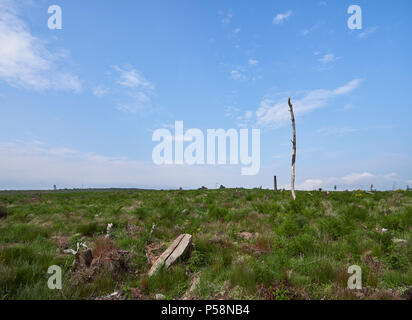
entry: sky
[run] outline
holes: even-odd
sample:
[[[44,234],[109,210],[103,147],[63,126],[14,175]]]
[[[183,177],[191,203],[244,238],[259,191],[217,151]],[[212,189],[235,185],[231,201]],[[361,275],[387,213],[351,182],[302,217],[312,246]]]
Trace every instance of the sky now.
[[[411,74],[412,2],[407,0],[382,1],[308,0],[283,1],[129,0],[120,1],[76,0],[0,0],[0,189],[51,189],[55,185],[60,188],[130,187],[143,188],[197,188],[201,186],[254,187],[273,188],[273,176],[277,175],[278,187],[290,189],[291,143],[292,131],[286,99],[290,96],[295,110],[297,134],[296,188],[301,190],[324,189],[369,189],[372,183],[379,190],[412,187]],[[239,165],[155,165],[151,153],[158,142],[152,141],[152,132],[163,127],[174,133],[175,121],[184,121],[184,129],[197,128],[206,133],[208,129],[260,129],[260,172],[255,175],[242,177]],[[362,8],[362,30],[348,28],[348,7],[354,3]],[[49,29],[48,21],[51,16],[47,8],[56,4],[62,9],[62,29]]]

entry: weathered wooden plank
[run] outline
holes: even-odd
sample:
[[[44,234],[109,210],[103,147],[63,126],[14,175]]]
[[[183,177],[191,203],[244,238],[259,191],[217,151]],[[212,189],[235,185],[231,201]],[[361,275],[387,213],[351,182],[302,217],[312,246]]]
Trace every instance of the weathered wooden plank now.
[[[178,259],[186,254],[190,248],[192,244],[192,236],[188,234],[180,234],[173,242],[162,254],[156,261],[152,266],[148,273],[149,277],[150,276],[154,275],[164,264],[167,268],[171,265],[178,260]]]

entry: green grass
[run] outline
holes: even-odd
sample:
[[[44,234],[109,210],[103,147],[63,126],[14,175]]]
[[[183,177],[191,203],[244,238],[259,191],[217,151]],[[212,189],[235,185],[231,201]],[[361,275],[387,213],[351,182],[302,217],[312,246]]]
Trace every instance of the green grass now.
[[[412,285],[412,250],[411,239],[412,217],[412,192],[332,192],[326,197],[322,191],[298,192],[296,201],[291,200],[290,192],[255,189],[223,189],[217,190],[162,191],[132,190],[88,190],[41,192],[0,192],[1,212],[8,214],[0,220],[0,299],[94,299],[123,289],[138,288],[147,298],[153,298],[158,292],[170,299],[180,299],[190,287],[193,278],[198,276],[199,282],[191,294],[191,298],[204,299],[224,298],[243,299],[352,299],[357,297],[347,290],[347,267],[356,264],[362,268],[363,286],[368,288],[366,298],[387,297],[384,293],[391,288],[394,297]],[[74,285],[73,256],[62,252],[55,237],[64,237],[73,250],[78,242],[83,242],[93,248],[95,240],[105,234],[107,223],[113,223],[111,237],[118,247],[130,253],[129,272],[114,274],[107,270],[80,285]],[[149,279],[146,274],[150,267],[147,261],[145,247],[153,224],[157,225],[150,237],[151,243],[162,244],[161,252],[181,233],[193,234],[194,249],[189,259],[160,272]],[[47,286],[47,268],[52,265],[61,265],[63,273],[63,290],[50,290]],[[254,233],[254,238],[247,240],[239,235],[243,231]],[[394,238],[407,240],[396,244]]]

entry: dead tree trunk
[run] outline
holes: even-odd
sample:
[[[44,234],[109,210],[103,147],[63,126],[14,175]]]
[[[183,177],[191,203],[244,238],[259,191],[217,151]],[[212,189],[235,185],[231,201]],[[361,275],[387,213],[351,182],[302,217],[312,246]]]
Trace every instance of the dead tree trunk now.
[[[278,177],[274,176],[274,191],[277,192],[277,178]]]
[[[293,109],[293,107],[289,97],[288,101],[289,109],[291,116],[292,125],[293,131],[293,142],[292,140],[293,148],[292,158],[291,173],[291,191],[293,200],[297,199],[296,198],[295,191],[295,170],[296,150],[296,136],[295,119]]]

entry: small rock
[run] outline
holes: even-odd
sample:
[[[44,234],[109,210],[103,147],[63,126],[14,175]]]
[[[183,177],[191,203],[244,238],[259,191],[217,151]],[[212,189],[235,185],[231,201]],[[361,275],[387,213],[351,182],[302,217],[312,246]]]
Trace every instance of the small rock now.
[[[189,212],[189,210],[187,209],[183,209],[185,210],[182,210],[181,214],[184,215],[188,214]]]
[[[113,226],[113,223],[109,223],[107,226],[106,233],[105,237],[108,238],[110,237],[110,233]]]
[[[162,294],[156,294],[155,297],[156,300],[166,300],[166,296]]]
[[[113,292],[113,293],[103,297],[99,297],[94,300],[123,300],[125,299],[123,294],[118,292]]]

